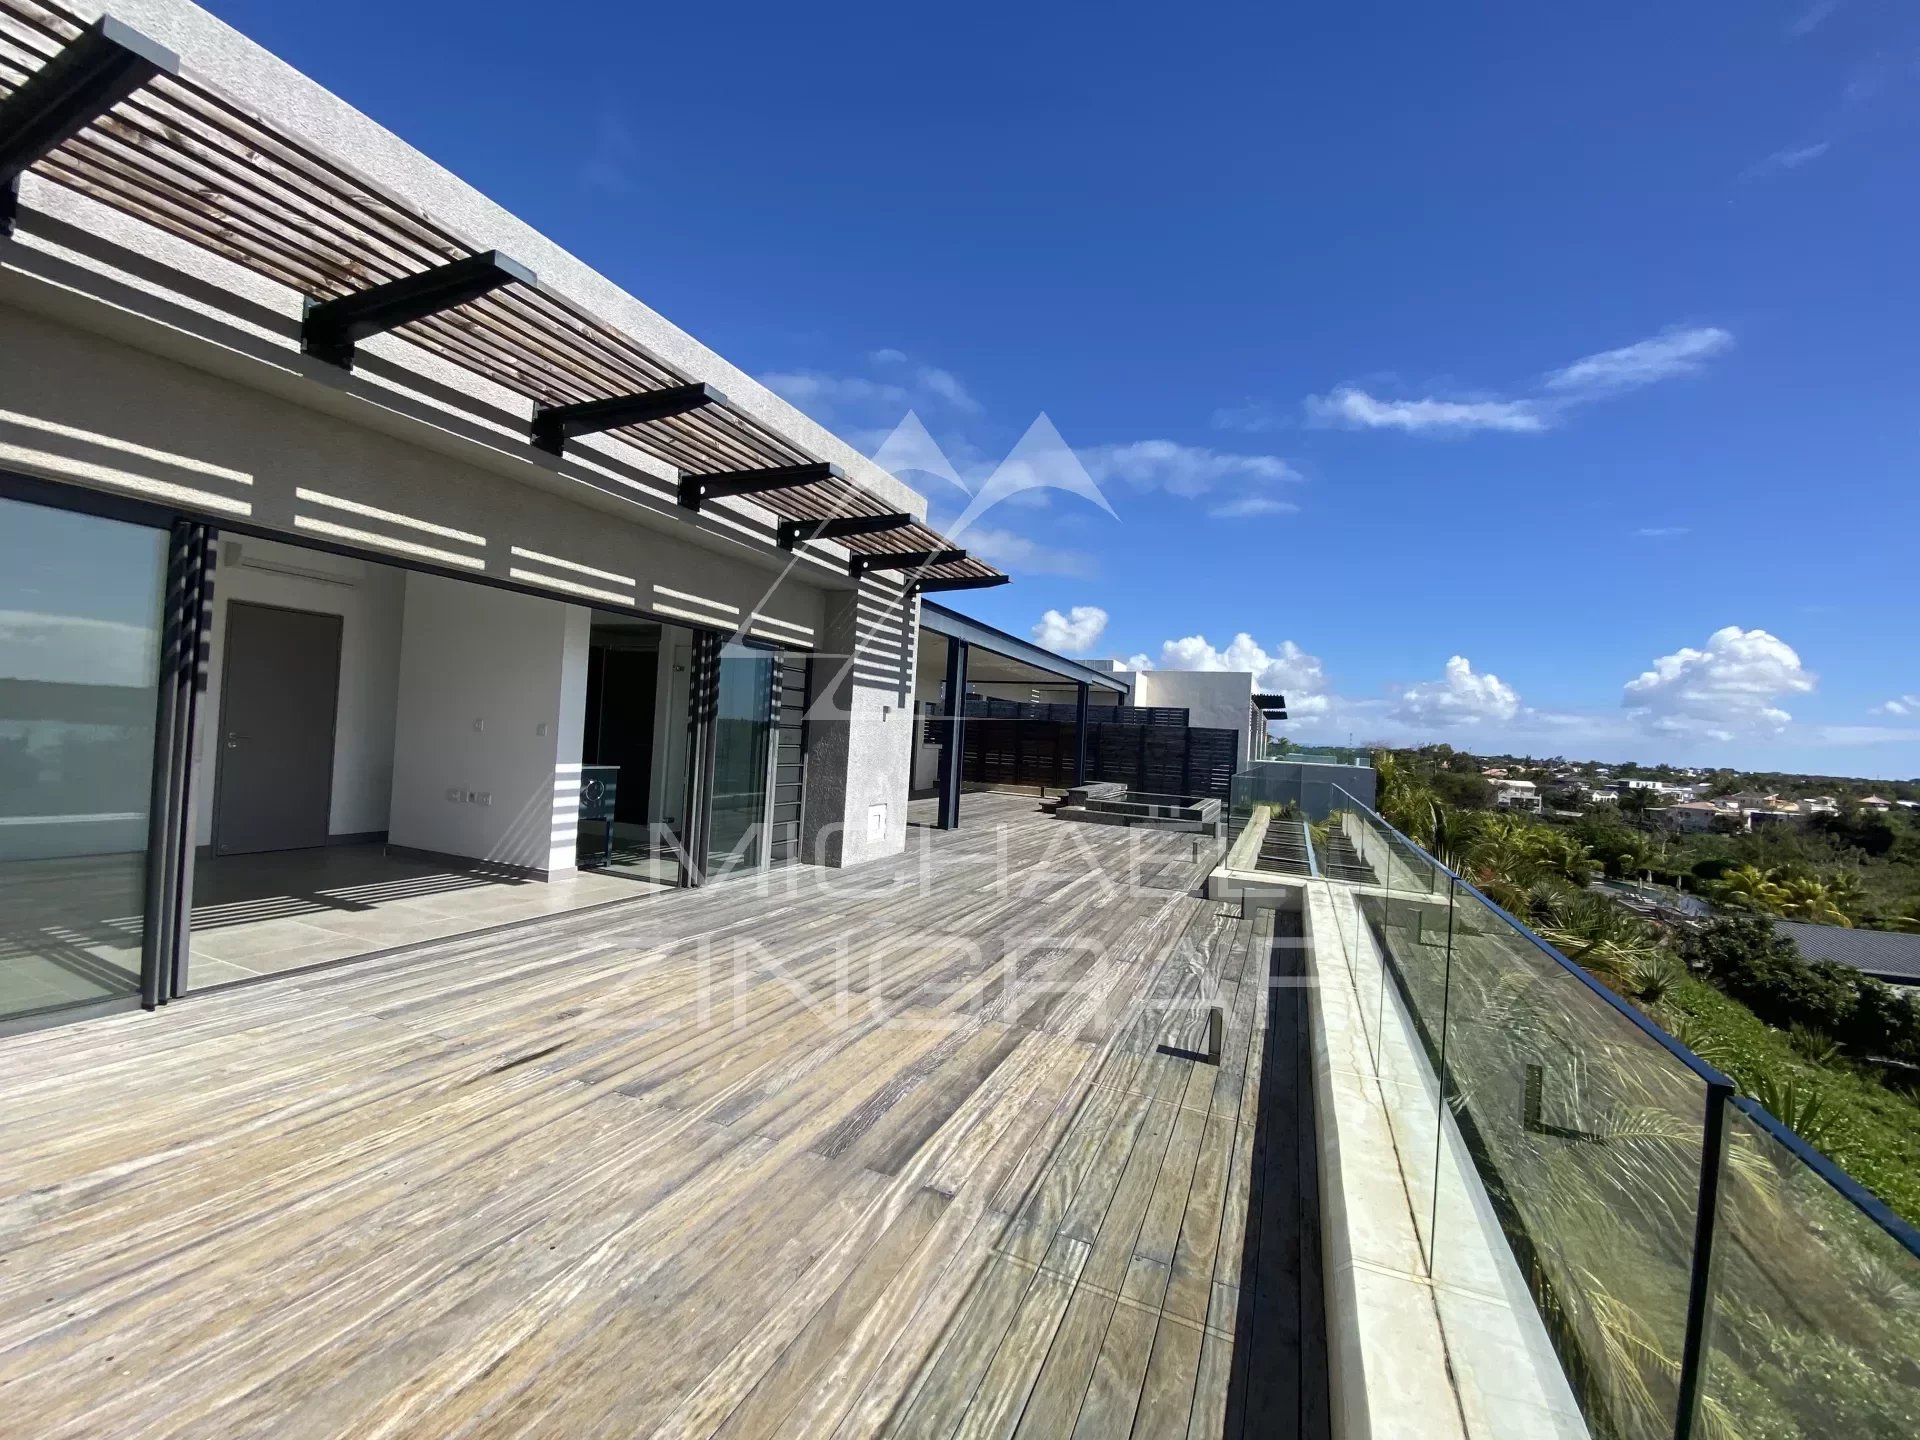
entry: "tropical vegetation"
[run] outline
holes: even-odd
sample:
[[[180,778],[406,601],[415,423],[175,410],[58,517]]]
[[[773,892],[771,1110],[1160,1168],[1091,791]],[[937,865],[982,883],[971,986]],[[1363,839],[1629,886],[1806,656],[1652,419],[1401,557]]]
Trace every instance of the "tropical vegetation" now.
[[[1458,888],[1436,926],[1432,893],[1415,880],[1410,893],[1359,897],[1431,1054],[1442,1054],[1448,1103],[1596,1436],[1653,1437],[1673,1434],[1705,1133],[1702,1083],[1552,964],[1489,909]],[[1722,917],[1688,924],[1647,921],[1592,885],[1597,876],[1640,875],[1672,858],[1669,843],[1605,815],[1584,826],[1451,805],[1417,757],[1379,757],[1380,814],[1735,1082],[1736,1086],[1908,1218],[1920,1221],[1920,1014],[1905,994],[1838,966],[1809,965],[1772,929],[1771,914],[1855,918],[1869,906],[1855,886],[1798,855],[1727,855],[1686,888],[1711,892]],[[1920,1264],[1765,1131],[1731,1109],[1716,1231],[1713,1345],[1696,1433],[1733,1440],[1813,1440],[1839,1434],[1892,1439],[1920,1434]],[[1434,1237],[1437,1275],[1449,1245],[1443,1227]]]
[[[1920,1011],[1913,995],[1840,965],[1806,962],[1766,917],[1780,915],[1826,924],[1851,924],[1869,911],[1868,888],[1849,866],[1818,868],[1790,846],[1770,864],[1727,858],[1689,868],[1692,892],[1710,897],[1722,916],[1692,928],[1648,922],[1589,885],[1599,876],[1630,877],[1658,867],[1667,841],[1628,826],[1609,813],[1566,825],[1511,812],[1457,809],[1439,797],[1432,782],[1439,771],[1421,753],[1378,753],[1376,806],[1384,819],[1447,863],[1486,895],[1686,1043],[1914,1223],[1920,1223]]]

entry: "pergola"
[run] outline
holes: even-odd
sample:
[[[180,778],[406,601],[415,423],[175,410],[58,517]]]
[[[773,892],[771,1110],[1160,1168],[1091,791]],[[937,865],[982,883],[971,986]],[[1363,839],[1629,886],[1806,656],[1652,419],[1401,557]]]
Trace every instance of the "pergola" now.
[[[922,645],[944,645],[944,687],[941,717],[944,733],[940,772],[937,829],[958,828],[962,782],[961,761],[965,731],[965,697],[968,683],[991,682],[1074,687],[1075,707],[1075,783],[1085,783],[1090,696],[1094,688],[1112,692],[1116,702],[1123,702],[1132,689],[1129,677],[1099,671],[931,602],[921,608]]]
[[[395,193],[184,72],[177,56],[109,16],[91,24],[40,0],[0,0],[0,235],[11,234],[18,215],[18,178],[27,170],[223,257],[306,297],[301,348],[323,362],[351,369],[358,341],[388,332],[533,402],[528,445],[559,457],[578,436],[608,432],[678,471],[678,501],[689,513],[730,497],[747,497],[777,517],[776,543],[787,551],[830,540],[846,548],[850,576],[899,571],[911,591],[943,591],[1001,584],[1009,577],[853,482],[844,472],[735,406],[713,385],[683,372],[556,291],[506,254],[474,247]]]

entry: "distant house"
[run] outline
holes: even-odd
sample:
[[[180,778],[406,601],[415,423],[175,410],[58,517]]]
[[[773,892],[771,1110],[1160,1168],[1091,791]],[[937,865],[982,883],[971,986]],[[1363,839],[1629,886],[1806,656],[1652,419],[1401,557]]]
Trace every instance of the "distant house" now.
[[[1859,804],[1862,809],[1878,812],[1886,812],[1892,808],[1893,802],[1885,798],[1873,794],[1860,799]]]
[[[1791,921],[1775,921],[1775,930],[1793,941],[1805,961],[1832,961],[1893,984],[1920,987],[1920,935],[1868,930]]]
[[[1756,830],[1770,826],[1789,824],[1804,824],[1809,818],[1808,814],[1796,805],[1783,808],[1754,810],[1746,813],[1745,817],[1748,828]]]
[[[1528,813],[1539,813],[1542,807],[1542,801],[1534,782],[1521,779],[1498,779],[1493,782],[1495,791],[1494,802],[1495,807]]]
[[[1504,767],[1485,768],[1482,773],[1484,778],[1491,780],[1504,780],[1509,773]]]
[[[1838,814],[1839,806],[1837,799],[1831,796],[1802,797],[1799,803],[1802,810],[1810,816],[1815,815]]]
[[[1661,822],[1676,831],[1684,833],[1705,833],[1716,829],[1715,822],[1721,815],[1734,813],[1721,809],[1710,803],[1702,801],[1687,801],[1664,808],[1657,813]]]

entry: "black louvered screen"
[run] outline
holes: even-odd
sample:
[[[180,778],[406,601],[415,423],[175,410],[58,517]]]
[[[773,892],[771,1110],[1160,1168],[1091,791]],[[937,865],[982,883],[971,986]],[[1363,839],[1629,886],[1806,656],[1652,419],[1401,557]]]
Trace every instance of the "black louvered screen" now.
[[[1237,731],[1187,728],[1185,709],[1135,710],[1103,708],[1091,714],[1125,717],[1095,720],[1088,727],[1088,779],[1122,783],[1135,790],[1168,795],[1227,798],[1237,759],[1239,738]],[[975,785],[1064,789],[1073,783],[1075,740],[1072,706],[995,700],[969,700],[965,727],[963,781]]]
[[[805,781],[806,713],[809,701],[810,660],[806,655],[783,652],[778,656],[774,671],[775,748],[769,861],[774,867],[793,862],[800,854],[800,827]]]

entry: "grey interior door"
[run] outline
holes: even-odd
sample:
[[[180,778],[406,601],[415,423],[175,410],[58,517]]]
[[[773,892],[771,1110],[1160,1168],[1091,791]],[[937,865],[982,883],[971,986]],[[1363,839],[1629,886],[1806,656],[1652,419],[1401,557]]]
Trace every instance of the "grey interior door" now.
[[[342,617],[233,601],[227,611],[217,768],[214,846],[219,855],[321,846],[327,842],[342,629]]]

